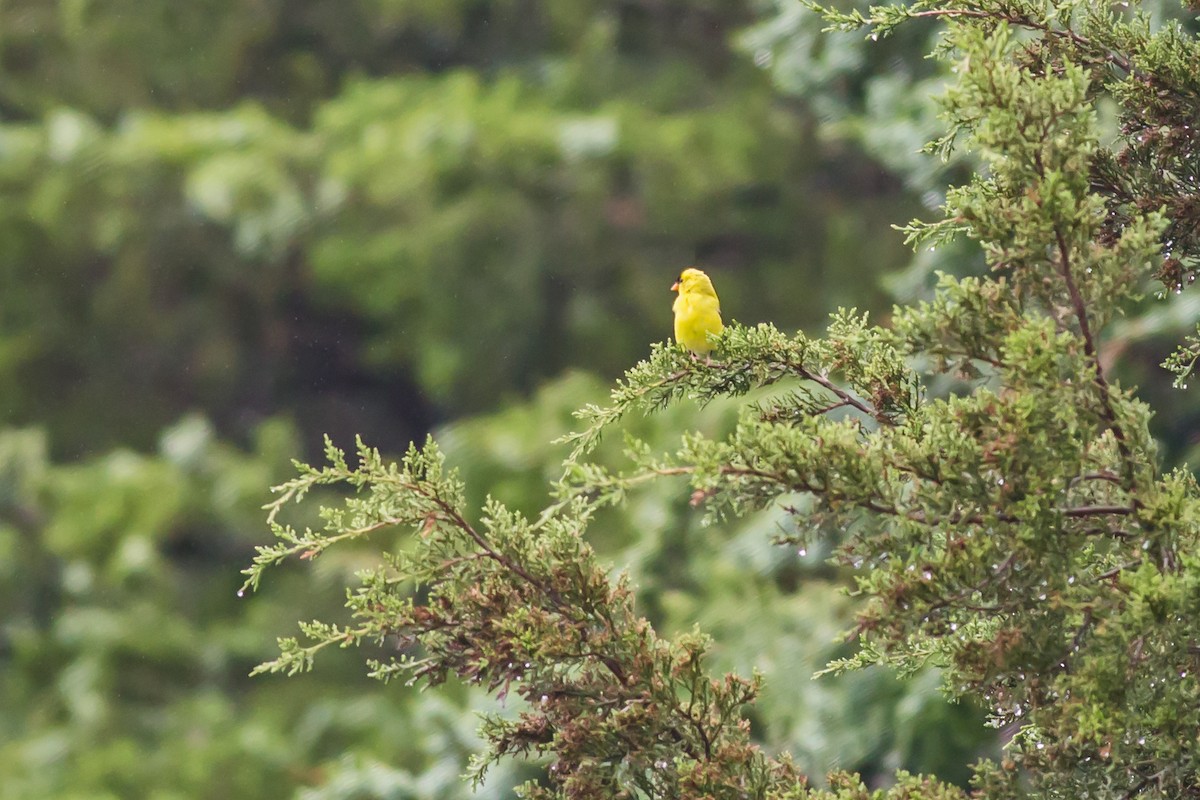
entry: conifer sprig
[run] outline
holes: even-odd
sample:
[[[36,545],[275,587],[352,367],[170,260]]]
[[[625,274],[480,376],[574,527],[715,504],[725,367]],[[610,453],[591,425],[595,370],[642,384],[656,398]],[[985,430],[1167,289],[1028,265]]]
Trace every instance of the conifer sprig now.
[[[886,330],[868,325],[867,317],[852,310],[840,310],[832,316],[827,339],[811,339],[801,334],[790,337],[768,323],[750,327],[731,322],[720,336],[716,358],[706,362],[692,358],[679,348],[668,344],[654,344],[650,357],[631,368],[612,392],[610,406],[588,405],[575,414],[587,427],[562,439],[574,446],[569,460],[575,461],[595,448],[604,430],[630,412],[652,412],[684,398],[706,403],[718,397],[737,396],[784,381],[803,382],[802,388],[793,393],[792,412],[803,407],[808,414],[821,415],[844,409],[851,410],[865,421],[875,425],[890,425],[919,402],[920,388],[916,376],[898,355],[893,336]]]
[[[664,640],[635,611],[626,580],[610,577],[581,536],[594,508],[584,501],[566,502],[537,526],[496,502],[488,500],[477,523],[469,521],[462,507],[462,487],[432,440],[410,450],[399,465],[385,463],[376,451],[359,444],[357,465],[351,466],[337,447],[327,446],[328,465],[320,469],[301,466],[299,477],[276,488],[281,497],[269,507],[273,519],[315,486],[343,484],[357,493],[321,510],[328,529],[300,533],[276,523],[279,545],[262,548],[248,574],[246,587],[255,587],[264,569],[287,558],[315,559],[330,546],[383,529],[409,529],[408,546],[386,557],[382,567],[360,573],[360,585],[347,595],[353,624],[301,623],[303,639],[281,638],[279,657],[256,668],[255,673],[295,673],[310,669],[320,651],[330,646],[386,645],[396,655],[369,660],[370,673],[379,679],[438,685],[453,675],[502,697],[515,692],[526,706],[517,718],[489,717],[482,728],[491,748],[472,765],[472,780],[481,781],[488,767],[501,757],[547,757],[561,797],[599,797],[609,786],[628,785],[650,796],[764,796],[801,783],[787,761],[774,761],[752,745],[739,709],[756,697],[760,681],[730,674],[714,680],[706,670],[707,638],[696,633]],[[531,784],[527,797],[553,796]]]

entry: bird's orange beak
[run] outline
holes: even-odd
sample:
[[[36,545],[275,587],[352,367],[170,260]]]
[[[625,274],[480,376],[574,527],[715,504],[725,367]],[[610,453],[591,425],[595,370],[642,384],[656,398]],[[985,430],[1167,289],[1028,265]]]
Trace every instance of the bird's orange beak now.
[[[678,291],[680,287],[679,281],[675,281],[671,287],[671,291]]]

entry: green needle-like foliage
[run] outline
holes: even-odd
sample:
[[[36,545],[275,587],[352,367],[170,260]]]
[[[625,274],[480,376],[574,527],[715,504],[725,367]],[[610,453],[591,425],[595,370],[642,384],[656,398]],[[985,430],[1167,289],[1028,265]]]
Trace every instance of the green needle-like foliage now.
[[[899,775],[893,789],[871,793],[851,776],[832,775],[827,789],[814,789],[789,763],[756,749],[741,710],[756,697],[758,679],[709,675],[701,633],[663,639],[634,610],[630,586],[598,561],[583,534],[596,509],[663,475],[689,475],[693,503],[718,520],[807,495],[803,509],[787,506],[801,542],[834,528],[843,532],[836,559],[855,569],[864,604],[850,634],[858,649],[830,671],[888,663],[904,673],[935,664],[952,696],[977,698],[1012,735],[1001,763],[976,765],[976,797],[1200,798],[1200,488],[1187,470],[1162,474],[1147,424],[1152,410],[1113,380],[1101,347],[1105,327],[1157,277],[1173,289],[1200,259],[1200,207],[1195,202],[1200,161],[1200,43],[1175,24],[1155,30],[1141,13],[1118,14],[1090,3],[929,2],[826,15],[837,28],[869,27],[874,37],[924,17],[947,25],[938,52],[957,76],[942,100],[949,130],[935,148],[964,147],[981,158],[985,171],[948,193],[942,220],[908,225],[910,240],[923,245],[965,237],[982,247],[988,271],[968,278],[941,277],[930,302],[896,310],[885,328],[853,312],[837,312],[823,339],[730,323],[710,364],[664,344],[626,374],[607,407],[587,407],[555,502],[534,522],[490,501],[475,520],[432,441],[394,466],[363,445],[353,468],[331,444],[326,469],[301,468],[270,513],[319,484],[347,484],[358,494],[325,514],[321,533],[276,526],[279,544],[262,549],[246,583],[256,585],[264,568],[294,554],[311,559],[333,544],[395,526],[413,531],[410,541],[348,594],[353,625],[303,625],[309,644],[284,639],[281,656],[260,671],[307,670],[317,649],[375,640],[398,648],[396,660],[372,663],[373,674],[435,685],[454,676],[524,700],[519,714],[484,722],[488,747],[474,774],[506,755],[545,758],[547,780],[524,788],[527,797],[958,798],[964,793],[930,779]],[[629,471],[612,473],[584,460],[601,435],[626,415],[758,390],[731,436],[716,440],[689,433],[670,455],[631,441]],[[1101,139],[1097,105],[1116,103],[1122,129],[1113,143]],[[1196,361],[1194,340],[1170,361],[1182,382]]]

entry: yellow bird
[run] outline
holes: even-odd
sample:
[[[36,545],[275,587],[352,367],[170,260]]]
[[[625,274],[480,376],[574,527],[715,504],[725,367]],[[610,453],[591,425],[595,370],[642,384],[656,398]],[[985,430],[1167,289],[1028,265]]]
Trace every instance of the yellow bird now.
[[[707,339],[708,334],[718,335],[723,329],[718,298],[711,280],[703,271],[695,268],[686,268],[671,289],[679,293],[673,304],[675,340],[696,355],[708,356],[713,346]]]

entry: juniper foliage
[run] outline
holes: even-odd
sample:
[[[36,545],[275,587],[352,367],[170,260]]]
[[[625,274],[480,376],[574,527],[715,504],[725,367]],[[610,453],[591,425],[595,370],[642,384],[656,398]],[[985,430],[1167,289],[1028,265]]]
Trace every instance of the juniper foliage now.
[[[899,25],[934,17],[946,26],[937,52],[954,74],[942,101],[948,130],[930,152],[966,148],[987,168],[948,194],[942,218],[903,229],[917,247],[966,237],[983,248],[986,274],[941,278],[929,301],[895,311],[887,327],[839,310],[822,338],[786,334],[769,325],[728,325],[711,365],[662,344],[625,375],[606,407],[587,407],[554,503],[533,521],[490,501],[474,520],[432,440],[392,465],[360,442],[355,467],[330,443],[324,469],[302,466],[270,509],[278,543],[261,549],[246,582],[255,587],[264,569],[291,556],[313,559],[328,547],[387,527],[413,530],[410,545],[390,554],[347,595],[353,625],[302,625],[306,640],[284,639],[280,656],[260,672],[307,670],[321,648],[389,640],[401,655],[370,665],[374,675],[435,686],[454,675],[525,701],[517,717],[487,719],[476,778],[500,757],[546,758],[549,778],[523,788],[527,797],[960,798],[964,792],[931,779],[899,775],[893,789],[870,793],[853,776],[833,775],[826,789],[811,788],[790,762],[755,748],[741,710],[756,697],[758,679],[708,674],[702,633],[664,638],[634,611],[630,586],[597,560],[583,533],[597,508],[662,475],[688,475],[693,503],[716,520],[807,495],[803,508],[789,506],[801,541],[835,527],[844,533],[837,558],[854,569],[865,602],[850,636],[859,648],[830,671],[887,663],[903,672],[936,664],[951,696],[982,698],[994,724],[1013,732],[1001,762],[976,765],[975,795],[986,798],[1200,798],[1200,548],[1200,489],[1187,469],[1161,472],[1148,426],[1151,409],[1114,380],[1101,348],[1106,325],[1160,280],[1168,292],[1187,288],[1199,258],[1200,42],[1177,22],[1154,27],[1146,14],[1087,2],[1003,0],[926,2],[849,12],[820,9],[833,26],[885,36]],[[766,388],[767,399],[746,404],[735,433],[720,441],[689,433],[676,453],[662,454],[631,441],[629,469],[613,473],[585,460],[600,436],[628,414]],[[349,485],[358,494],[323,512],[326,529],[298,531],[276,521],[277,511],[325,483]],[[1182,382],[1194,367],[1196,343],[1188,340],[1170,363]],[[1119,129],[1105,132],[1097,107],[1112,103]]]

